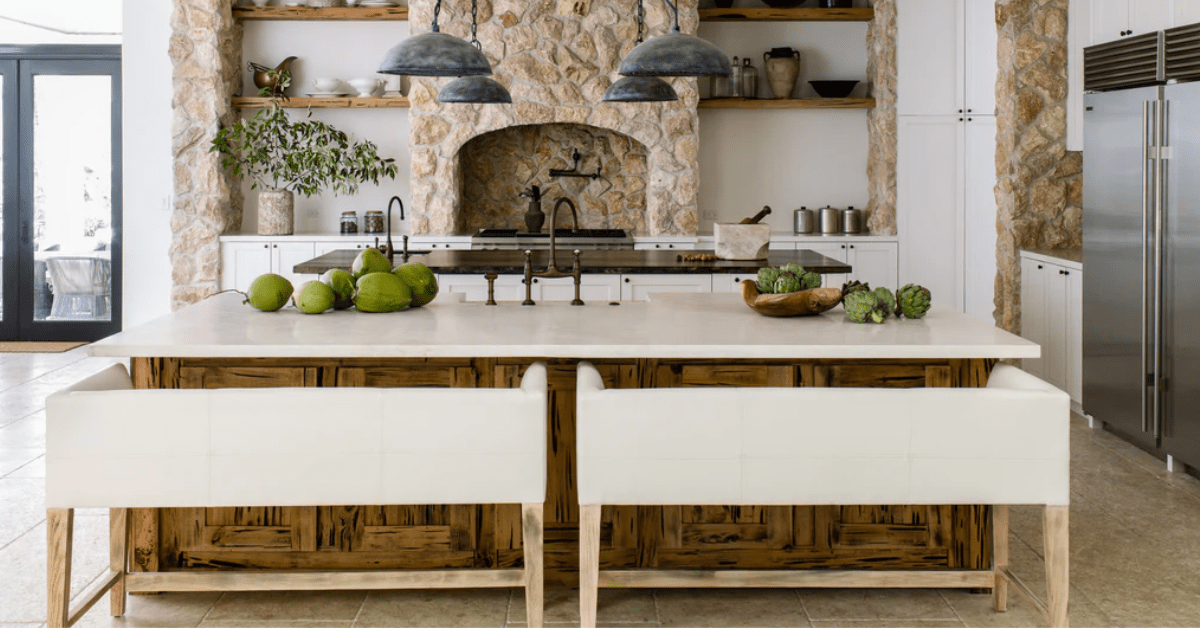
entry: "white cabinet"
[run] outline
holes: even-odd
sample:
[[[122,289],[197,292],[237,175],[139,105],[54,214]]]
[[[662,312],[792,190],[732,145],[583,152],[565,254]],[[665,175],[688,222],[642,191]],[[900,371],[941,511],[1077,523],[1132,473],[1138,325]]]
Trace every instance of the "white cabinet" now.
[[[874,288],[884,287],[894,290],[899,287],[898,278],[898,247],[896,243],[855,242],[848,245],[846,262],[854,269],[849,277],[868,284]],[[829,284],[835,287],[842,287],[840,284]]]
[[[315,275],[297,275],[291,269],[296,265],[314,258],[314,246],[312,242],[281,242],[244,241],[222,243],[222,262],[221,285],[222,289],[248,290],[250,286],[258,276],[268,273],[278,274],[286,278],[295,285],[315,277]]]
[[[715,293],[741,293],[741,282],[745,280],[757,281],[757,273],[739,273],[735,274],[716,274],[712,275],[712,291]]]
[[[1022,303],[1022,336],[1042,346],[1042,358],[1034,360],[1027,359],[1022,362],[1025,369],[1069,393],[1074,403],[1080,405],[1082,397],[1082,271],[1079,267],[1063,263],[1055,263],[1041,257],[1031,257],[1023,254],[1021,259],[1022,279],[1021,299]]]
[[[900,251],[899,280],[901,284],[916,283],[929,288],[939,306],[963,310],[963,255],[964,148],[965,126],[957,117],[934,117],[900,116],[898,122],[897,197],[897,217],[902,246]]]
[[[1091,0],[1091,44],[1103,43],[1129,36],[1139,35],[1172,27],[1174,25],[1189,22],[1175,22],[1176,14],[1186,15],[1191,12],[1185,5],[1195,4],[1195,0]]]
[[[897,7],[897,110],[899,115],[948,115],[968,112],[984,115],[994,114],[997,67],[997,34],[993,0],[899,0]]]
[[[627,301],[644,301],[649,299],[648,295],[653,293],[674,292],[707,293],[713,290],[712,275],[684,274],[629,274],[622,276],[621,291],[621,299]]]
[[[1174,19],[1174,26],[1182,26],[1200,22],[1200,1],[1194,0],[1176,0],[1175,4]]]
[[[443,274],[438,277],[440,292],[446,294],[463,294],[467,302],[487,302],[487,283],[485,275]],[[584,274],[581,279],[580,293],[583,301],[597,303],[621,300],[621,275]],[[546,301],[570,301],[574,299],[574,282],[572,277],[554,278],[535,277],[532,285],[531,296],[535,302]],[[526,296],[523,277],[519,275],[499,275],[495,282],[495,299],[499,302],[522,302]]]
[[[694,250],[698,247],[695,241],[649,241],[637,240],[634,245],[634,250]]]
[[[991,324],[994,320],[994,300],[997,269],[997,206],[995,198],[995,188],[997,181],[995,161],[996,131],[995,118],[991,116],[969,117],[965,127],[964,144],[964,187],[963,191],[964,235],[964,312]]]
[[[366,242],[358,241],[348,241],[318,241],[314,243],[314,252],[315,256],[320,256],[334,251],[352,249],[363,249],[372,245]]]

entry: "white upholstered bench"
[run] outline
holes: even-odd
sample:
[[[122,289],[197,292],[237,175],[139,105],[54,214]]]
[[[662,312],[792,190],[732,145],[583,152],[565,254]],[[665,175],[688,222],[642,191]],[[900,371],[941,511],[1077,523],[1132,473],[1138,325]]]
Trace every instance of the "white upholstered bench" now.
[[[595,626],[598,587],[882,587],[993,588],[997,611],[1006,609],[1009,582],[1041,610],[1052,627],[1067,626],[1069,462],[1069,397],[1063,392],[1011,366],[997,365],[986,388],[861,389],[839,388],[709,388],[606,390],[599,371],[585,362],[578,369],[577,460],[580,513],[580,598],[582,626]],[[600,505],[873,505],[993,504],[994,569],[984,570],[899,571],[867,570],[599,570]],[[1044,505],[1047,601],[1043,603],[1008,568],[1008,504]]]
[[[73,624],[108,591],[113,616],[123,616],[126,592],[525,587],[529,625],[541,626],[543,602],[543,505],[546,491],[546,370],[541,363],[529,366],[519,389],[462,389],[306,388],[242,390],[134,390],[124,366],[112,367],[47,398],[47,454],[48,626],[55,628]],[[172,572],[130,573],[127,569],[129,508],[341,505],[346,504],[473,504],[478,503],[522,503],[525,568],[490,570],[462,569],[335,572]],[[74,508],[111,508],[110,570],[71,609],[70,574],[73,513]]]

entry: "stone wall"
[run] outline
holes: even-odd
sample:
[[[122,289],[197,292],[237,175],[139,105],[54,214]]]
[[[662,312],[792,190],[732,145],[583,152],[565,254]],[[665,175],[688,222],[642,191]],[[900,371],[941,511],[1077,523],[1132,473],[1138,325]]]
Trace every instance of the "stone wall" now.
[[[896,0],[875,0],[873,4],[876,18],[870,24],[867,37],[868,55],[867,78],[871,85],[870,94],[876,101],[876,106],[868,114],[869,137],[868,167],[869,202],[866,211],[866,225],[872,234],[896,234],[897,95],[896,14]]]
[[[200,300],[219,290],[220,268],[219,236],[241,229],[241,186],[220,167],[218,155],[209,152],[210,142],[220,126],[234,123],[236,112],[230,105],[230,99],[241,87],[242,27],[231,18],[231,0],[175,0],[169,53],[173,66],[173,101],[174,121],[172,151],[174,158],[174,211],[171,217],[172,240],[169,249],[173,283],[172,305],[175,309]]]
[[[510,105],[443,105],[436,102],[437,91],[448,79],[415,78],[411,83],[412,232],[416,234],[452,234],[465,223],[458,219],[464,182],[457,153],[474,136],[513,126],[558,123],[585,125],[611,130],[640,142],[648,150],[644,234],[695,234],[698,227],[699,148],[696,80],[672,79],[681,100],[674,103],[617,104],[601,102],[604,92],[616,78],[619,61],[633,48],[636,39],[635,0],[480,0],[478,37],[499,81],[509,89],[515,102]],[[443,4],[440,23],[443,32],[469,39],[471,6],[466,2]],[[410,30],[414,34],[428,31],[433,17],[433,0],[410,0]],[[670,24],[665,2],[646,2],[648,37],[664,33]],[[694,34],[699,22],[696,0],[681,0],[680,23],[682,31]]]
[[[457,232],[474,233],[481,228],[515,228],[526,231],[524,216],[530,201],[518,195],[533,184],[539,186],[544,196],[543,211],[548,215],[553,203],[560,197],[570,197],[578,207],[581,228],[620,228],[642,236],[646,231],[646,178],[649,155],[645,146],[632,138],[605,129],[573,124],[550,124],[511,127],[476,137],[465,144],[460,151],[460,169],[464,183],[462,199],[470,199],[459,208]],[[550,169],[573,169],[572,153],[577,149],[581,155],[580,172],[593,173],[600,169],[600,179],[550,177]],[[571,224],[560,217],[560,226]]]
[[[1066,150],[1066,100],[1068,91],[1067,48],[1068,0],[998,0],[996,17],[999,35],[999,69],[997,91],[997,225],[998,233],[996,295],[996,321],[1000,327],[1017,333],[1020,328],[1020,249],[1033,247],[1066,248],[1082,246],[1082,154]]]

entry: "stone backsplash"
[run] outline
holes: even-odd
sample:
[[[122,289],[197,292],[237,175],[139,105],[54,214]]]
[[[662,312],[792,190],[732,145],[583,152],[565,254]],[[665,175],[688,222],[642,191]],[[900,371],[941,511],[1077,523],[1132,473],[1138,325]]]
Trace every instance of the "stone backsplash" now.
[[[478,37],[495,73],[494,78],[508,88],[515,102],[510,105],[469,105],[437,103],[437,91],[448,79],[415,78],[411,83],[412,227],[413,234],[458,234],[473,218],[459,216],[477,199],[462,196],[468,185],[458,153],[472,138],[505,128],[530,125],[569,124],[605,129],[633,139],[646,148],[644,216],[634,229],[645,235],[691,235],[698,230],[699,147],[696,80],[671,79],[680,98],[679,102],[630,104],[601,102],[605,91],[616,78],[620,60],[634,47],[637,34],[636,0],[479,0]],[[470,3],[443,4],[439,22],[443,32],[470,39]],[[410,26],[412,34],[428,31],[433,17],[433,0],[410,0]],[[646,2],[646,23],[649,36],[665,32],[670,24],[665,2]],[[694,34],[699,22],[696,0],[680,1],[680,30]]]
[[[561,197],[571,198],[578,205],[580,228],[623,228],[639,236],[646,233],[646,186],[649,158],[648,148],[633,138],[604,129],[576,124],[516,125],[479,136],[467,142],[460,151],[459,168],[464,181],[456,229],[459,233],[473,233],[482,228],[515,228],[526,231],[524,217],[530,201],[518,195],[531,186],[538,185],[544,197],[542,205],[547,217],[546,231],[551,207]],[[579,172],[602,174],[599,179],[549,176],[552,169],[569,170],[575,167],[571,156],[576,149],[581,156]],[[569,217],[560,218],[560,226],[569,226]]]

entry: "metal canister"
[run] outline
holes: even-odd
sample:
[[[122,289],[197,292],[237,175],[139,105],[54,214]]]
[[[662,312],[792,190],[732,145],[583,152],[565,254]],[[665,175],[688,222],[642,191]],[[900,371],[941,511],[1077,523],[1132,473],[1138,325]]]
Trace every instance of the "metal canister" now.
[[[742,97],[749,99],[756,99],[758,90],[758,71],[752,64],[751,59],[747,57],[743,59],[743,63],[741,76],[742,86]]]
[[[821,209],[820,221],[821,223],[821,233],[824,235],[840,235],[842,232],[842,214],[841,210],[827,206]]]
[[[798,235],[805,234],[812,234],[815,227],[815,213],[805,207],[801,207],[800,209],[794,210],[794,233]]]
[[[373,210],[366,212],[364,222],[364,233],[369,234],[382,234],[385,230],[383,211]]]
[[[340,224],[340,233],[344,235],[358,234],[358,219],[356,211],[345,211],[341,213]]]
[[[862,230],[862,216],[861,211],[851,206],[842,212],[843,234],[859,234]]]

